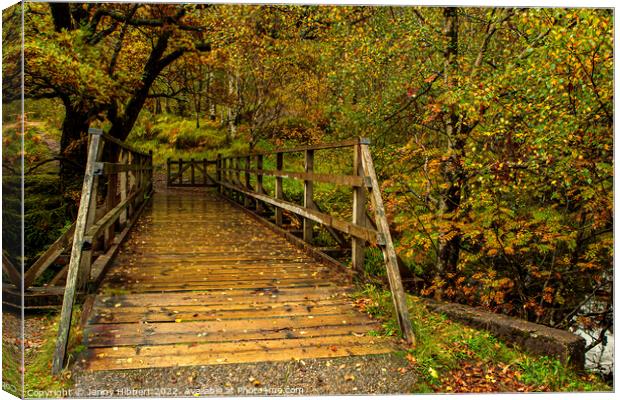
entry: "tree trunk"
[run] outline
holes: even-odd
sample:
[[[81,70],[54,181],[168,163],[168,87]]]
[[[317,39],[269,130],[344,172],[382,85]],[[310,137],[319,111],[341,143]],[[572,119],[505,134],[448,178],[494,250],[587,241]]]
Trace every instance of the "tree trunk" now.
[[[228,132],[227,142],[230,143],[236,138],[237,130],[238,106],[238,77],[230,73],[229,78],[229,91],[230,103],[228,109],[228,123],[229,127]]]
[[[206,88],[208,105],[209,115],[209,117],[211,121],[215,121],[216,119],[216,105],[211,93],[211,89],[213,78],[213,72],[209,70],[207,77],[207,84]]]
[[[87,113],[73,109],[69,104],[65,104],[66,112],[62,125],[61,131],[60,156],[63,157],[60,162],[60,188],[63,193],[68,190],[75,187],[79,188],[82,182],[86,161],[88,140],[89,116]]]
[[[461,203],[461,192],[464,182],[464,175],[460,162],[465,143],[462,137],[462,131],[458,133],[457,126],[459,117],[456,105],[450,103],[448,112],[445,118],[445,133],[447,140],[447,159],[443,159],[442,174],[443,182],[448,185],[439,196],[439,217],[442,223],[438,247],[438,252],[436,266],[436,276],[443,279],[449,274],[456,273],[459,259],[461,236],[449,219],[454,219]],[[459,67],[458,62],[458,19],[457,8],[444,8],[445,25],[444,30],[445,47],[444,54],[444,75],[446,90],[453,90],[458,84],[457,76]],[[435,292],[435,298],[441,298],[441,289]]]

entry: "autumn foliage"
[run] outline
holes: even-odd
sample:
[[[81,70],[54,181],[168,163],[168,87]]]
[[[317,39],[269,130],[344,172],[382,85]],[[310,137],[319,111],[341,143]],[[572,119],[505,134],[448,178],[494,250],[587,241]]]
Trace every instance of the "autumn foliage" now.
[[[205,114],[220,127],[223,143],[247,150],[256,147],[336,140],[356,136],[370,137],[399,253],[410,271],[422,280],[410,288],[426,295],[476,305],[557,327],[600,327],[603,333],[612,327],[613,199],[613,11],[600,9],[561,9],[184,5],[72,3],[69,23],[62,24],[45,3],[26,3],[26,97],[61,99],[66,112],[63,134],[75,141],[88,125],[101,125],[121,139],[130,138],[140,112],[149,116],[170,112],[194,120],[198,129]],[[10,86],[17,65],[8,53],[4,73]],[[70,147],[71,140],[65,140],[62,151]]]

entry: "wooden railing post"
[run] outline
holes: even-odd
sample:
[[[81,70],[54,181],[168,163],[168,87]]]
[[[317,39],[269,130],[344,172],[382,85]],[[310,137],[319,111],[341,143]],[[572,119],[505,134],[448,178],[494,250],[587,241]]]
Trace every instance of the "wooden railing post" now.
[[[128,192],[128,172],[121,172],[119,177],[120,183],[120,200],[123,201],[127,198]],[[127,151],[122,148],[119,152],[119,164],[126,164],[128,160]],[[121,225],[121,229],[125,225],[128,215],[126,207],[121,213],[119,217],[119,224]]]
[[[283,199],[283,185],[282,177],[278,176],[275,181],[275,197],[278,201]],[[283,210],[279,207],[275,207],[275,217],[276,225],[282,226],[283,222]],[[278,173],[281,173],[283,169],[283,153],[276,153],[276,169]]]
[[[148,158],[148,164],[149,168],[148,173],[148,182],[149,180],[148,189],[148,193],[150,193],[153,189],[153,173],[154,175],[153,167],[153,151],[149,149]]]
[[[250,172],[249,172],[251,167],[250,162],[251,164],[251,159],[249,155],[245,157],[245,169],[244,174],[245,182],[245,189],[249,191],[250,189],[251,191],[250,176]],[[249,207],[250,203],[250,197],[246,195],[244,195],[244,205],[245,207]]]
[[[183,162],[182,158],[179,158],[178,165],[179,169],[178,178],[179,182],[178,182],[181,186],[183,183]]]
[[[240,159],[242,159],[238,156],[234,158],[235,180],[235,186],[242,187],[240,167]],[[238,202],[241,202],[242,196],[243,195],[239,192],[235,191],[234,194]]]
[[[89,134],[91,135],[83,184],[74,237],[65,288],[56,343],[52,365],[52,373],[57,376],[63,368],[71,323],[72,315],[81,263],[83,248],[84,245],[83,240],[87,227],[87,223],[88,217],[92,203],[94,179],[94,169],[101,142],[101,130],[90,129]]]
[[[191,184],[194,185],[195,183],[195,162],[194,158],[191,158],[190,161],[190,176]]]
[[[167,186],[168,188],[171,184],[172,173],[171,168],[171,158],[167,158]]]
[[[366,226],[366,189],[363,187],[353,187],[353,209],[352,222],[357,225],[362,226]],[[353,269],[360,273],[364,271],[365,249],[365,241],[361,239],[353,237],[352,240],[352,263]],[[364,176],[364,172],[362,163],[361,144],[359,144],[353,147],[353,175]]]
[[[240,163],[240,157],[235,157],[234,162],[235,173],[236,183],[237,185],[242,186],[241,180]]]
[[[207,168],[208,164],[207,163],[207,159],[203,158],[202,162],[203,168],[203,185],[207,185]]]
[[[407,300],[401,278],[398,263],[396,252],[392,241],[388,223],[375,170],[367,140],[363,139],[359,141],[364,174],[369,177],[371,183],[370,192],[370,197],[374,210],[377,229],[383,237],[383,243],[381,246],[386,266],[387,274],[393,301],[401,330],[408,343],[414,346],[416,341],[408,311]]]
[[[229,156],[224,159],[224,180],[227,184],[231,184],[231,180],[230,171],[231,160]],[[227,186],[225,192],[227,197],[231,198],[231,189]]]
[[[313,197],[313,180],[304,180],[304,199],[303,204],[305,208],[314,208]],[[312,241],[313,233],[313,228],[314,222],[307,218],[303,218],[303,240],[309,243]],[[314,150],[305,150],[305,172],[308,173],[308,172],[312,173],[314,170]]]
[[[216,176],[218,183],[218,190],[220,194],[223,194],[223,190],[224,188],[222,184],[221,185],[222,179],[222,159],[221,154],[217,154],[216,163]]]
[[[107,212],[113,209],[117,203],[118,198],[117,193],[118,178],[117,174],[111,174],[107,176],[107,184],[106,193],[105,208]],[[107,228],[104,234],[104,249],[108,249],[111,244],[111,242],[114,238],[115,230],[114,224],[111,224],[109,228]],[[116,153],[110,148],[110,160],[113,162],[116,158]]]
[[[256,169],[258,170],[256,180],[257,180],[256,185],[256,193],[263,194],[263,175],[261,171],[262,171],[263,167],[263,156],[261,153],[260,155],[256,155]],[[261,207],[260,205],[260,201],[256,199],[256,211],[260,211]]]

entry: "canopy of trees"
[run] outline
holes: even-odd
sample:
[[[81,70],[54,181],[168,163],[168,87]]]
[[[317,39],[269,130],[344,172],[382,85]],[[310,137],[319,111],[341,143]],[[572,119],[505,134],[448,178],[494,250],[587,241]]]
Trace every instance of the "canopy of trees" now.
[[[120,139],[129,137],[141,111],[181,114],[199,125],[203,115],[221,124],[228,143],[242,137],[248,151],[263,141],[274,143],[328,141],[362,135],[372,139],[401,258],[424,283],[417,289],[428,295],[473,304],[558,327],[582,326],[612,328],[613,203],[613,10],[567,9],[271,6],[25,3],[25,78],[26,98],[59,98],[65,110],[61,144],[63,156],[80,162],[80,151],[88,126],[98,124]],[[19,78],[19,53],[5,55],[5,86]],[[597,306],[584,313],[583,305],[595,299]]]

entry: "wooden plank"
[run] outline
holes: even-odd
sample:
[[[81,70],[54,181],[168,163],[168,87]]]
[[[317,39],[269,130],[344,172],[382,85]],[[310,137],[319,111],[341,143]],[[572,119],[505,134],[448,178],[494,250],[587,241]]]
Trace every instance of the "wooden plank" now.
[[[167,294],[164,298],[159,294],[149,293],[102,296],[98,297],[96,304],[103,306],[117,307],[134,306],[162,306],[208,304],[237,304],[259,302],[323,300],[338,298],[347,298],[352,289],[348,286],[326,286],[315,288],[310,291],[306,288],[286,288],[280,289],[271,287],[255,289],[214,290],[191,293],[180,292]]]
[[[303,337],[308,338],[325,337],[343,335],[351,335],[357,337],[367,336],[372,331],[381,331],[381,325],[377,323],[365,323],[361,324],[352,324],[337,326],[326,326],[261,330],[246,329],[237,331],[229,331],[219,332],[215,335],[203,332],[188,334],[181,333],[159,336],[158,341],[170,344],[181,343],[207,343],[231,341],[259,341],[269,339],[282,339]],[[108,348],[118,346],[142,346],[150,344],[149,336],[141,337],[134,336],[122,338],[116,334],[104,336],[94,336],[88,344],[89,348]]]
[[[87,333],[89,338],[118,338],[117,345],[123,345],[123,340],[129,340],[133,337],[143,337],[147,335],[154,343],[163,344],[170,343],[170,340],[177,340],[181,337],[192,340],[200,333],[215,334],[222,332],[234,331],[304,329],[310,327],[345,326],[352,324],[372,324],[376,322],[355,310],[350,313],[340,315],[294,316],[279,318],[257,318],[222,320],[206,321],[195,321],[175,323],[161,322],[145,324],[141,323],[95,324],[88,325]]]
[[[396,312],[401,330],[405,338],[410,345],[415,346],[416,340],[409,316],[406,297],[403,286],[399,270],[397,257],[391,237],[388,223],[375,170],[370,151],[367,145],[360,145],[364,172],[371,179],[372,187],[370,192],[373,208],[375,212],[375,221],[378,228],[385,238],[385,244],[381,246],[386,266],[388,279]]]
[[[151,357],[158,357],[194,354],[193,355],[224,352],[229,353],[249,351],[259,351],[268,352],[272,350],[325,346],[330,347],[354,345],[371,345],[381,343],[392,344],[384,338],[370,336],[338,335],[311,337],[300,337],[285,339],[272,339],[253,341],[230,341],[219,343],[193,343],[188,345],[183,343],[173,344],[157,344],[145,345],[138,347],[127,345],[120,345],[116,348],[105,348],[93,349],[91,356],[95,358],[104,358],[99,356],[104,354],[106,358],[113,359],[124,358],[136,356]]]
[[[115,350],[93,350],[88,354],[91,359],[88,364],[88,368],[92,370],[107,370],[199,365],[221,364],[266,361],[280,361],[315,358],[328,358],[348,356],[389,353],[395,350],[394,346],[387,342],[374,338],[357,342],[346,343],[330,337],[334,344],[316,339],[292,339],[271,341],[267,340],[256,343],[244,342],[237,344],[236,348],[223,350],[220,344],[200,344],[178,345],[174,348],[159,346],[148,347],[144,354],[146,346],[134,349],[134,356],[108,357]],[[356,339],[366,339],[352,336]],[[317,340],[317,344],[312,340]]]
[[[209,290],[223,290],[252,289],[259,290],[266,287],[273,287],[278,289],[295,288],[303,288],[310,291],[320,287],[334,287],[333,284],[323,282],[319,284],[312,282],[302,281],[290,283],[266,282],[254,283],[246,281],[237,281],[237,282],[221,284],[217,283],[192,284],[181,282],[162,284],[151,284],[139,282],[140,283],[120,285],[115,284],[114,287],[136,293],[175,292],[179,292],[183,291],[190,292]]]
[[[24,287],[26,288],[30,287],[41,274],[67,249],[72,245],[74,230],[75,232],[75,223],[73,223],[69,229],[62,235],[35,261],[24,275]]]
[[[73,242],[66,286],[63,301],[55,349],[52,366],[52,372],[55,376],[60,373],[63,367],[71,322],[79,272],[79,268],[81,263],[83,239],[86,229],[86,224],[90,206],[94,179],[94,165],[99,149],[101,137],[101,130],[89,130],[91,137],[80,203]]]
[[[254,317],[258,318],[287,316],[292,315],[314,315],[339,314],[344,311],[348,313],[352,308],[350,301],[340,300],[322,300],[318,301],[284,302],[266,304],[214,304],[166,307],[126,307],[120,308],[100,307],[94,308],[89,323],[129,323],[138,321],[159,322],[173,322],[178,319],[185,321],[194,321],[220,319],[244,319]]]
[[[186,311],[170,310],[163,312],[155,310],[151,311],[135,312],[130,313],[126,312],[121,313],[113,312],[108,313],[100,310],[90,319],[90,323],[134,323],[137,321],[152,323],[161,322],[170,322],[181,321],[186,322],[232,320],[245,320],[251,318],[280,318],[292,316],[347,315],[350,311],[350,305],[349,310],[341,305],[331,305],[323,306],[319,305],[311,307],[296,305],[284,305],[280,307],[267,306],[236,310],[196,311]]]

